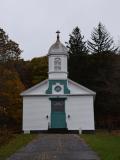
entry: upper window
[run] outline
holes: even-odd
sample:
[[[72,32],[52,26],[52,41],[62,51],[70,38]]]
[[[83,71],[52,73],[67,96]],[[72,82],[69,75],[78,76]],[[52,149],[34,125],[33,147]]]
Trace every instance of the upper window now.
[[[55,58],[54,61],[54,70],[56,71],[60,71],[61,69],[61,59],[59,58]]]

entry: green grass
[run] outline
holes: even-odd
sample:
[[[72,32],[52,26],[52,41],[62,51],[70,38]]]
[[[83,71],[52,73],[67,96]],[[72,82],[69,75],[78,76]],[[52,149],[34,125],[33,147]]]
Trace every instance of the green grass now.
[[[81,135],[82,139],[83,137],[84,139],[91,147],[94,151],[96,151],[101,159],[102,160],[120,160],[120,136],[110,135],[112,134],[106,133],[95,133],[97,134],[89,135],[91,134],[87,135]]]
[[[0,160],[4,160],[8,157],[14,153],[19,149],[24,146],[28,143],[37,136],[34,134],[17,134],[13,136],[11,140],[9,140],[9,142],[1,147],[0,148]]]

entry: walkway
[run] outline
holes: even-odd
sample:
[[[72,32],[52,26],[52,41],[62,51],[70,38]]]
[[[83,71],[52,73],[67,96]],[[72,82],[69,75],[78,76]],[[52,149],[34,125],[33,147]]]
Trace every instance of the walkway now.
[[[83,140],[79,138],[79,135],[71,134],[40,134],[37,139],[34,140],[25,147],[20,150],[9,158],[6,160],[100,160],[94,151],[91,150],[88,146]]]

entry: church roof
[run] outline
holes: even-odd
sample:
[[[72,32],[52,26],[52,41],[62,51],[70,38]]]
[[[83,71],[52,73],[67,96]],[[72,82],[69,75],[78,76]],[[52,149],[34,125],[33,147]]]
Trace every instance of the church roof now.
[[[61,32],[57,31],[56,34],[57,32],[57,39],[55,43],[51,46],[48,52],[48,55],[53,55],[56,54],[54,55],[59,54],[63,54],[68,55],[68,50],[67,49],[60,41],[59,33]]]

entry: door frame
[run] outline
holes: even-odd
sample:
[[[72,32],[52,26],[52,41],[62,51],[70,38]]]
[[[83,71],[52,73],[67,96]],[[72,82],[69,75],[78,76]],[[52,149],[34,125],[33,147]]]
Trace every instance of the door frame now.
[[[64,97],[51,97],[49,98],[51,101],[51,107],[50,105],[51,109],[50,120],[50,129],[51,127],[51,121],[52,107],[52,101],[56,100],[60,101],[58,100],[63,100],[64,102],[64,109],[65,117],[66,129],[67,127],[66,117],[66,113],[65,100],[68,98]],[[59,128],[58,127],[58,129],[59,129]]]

